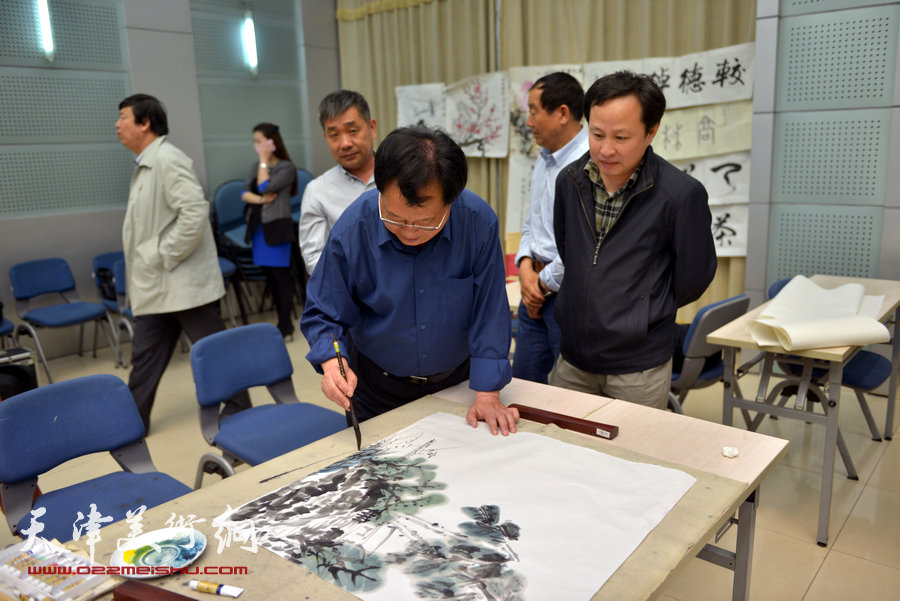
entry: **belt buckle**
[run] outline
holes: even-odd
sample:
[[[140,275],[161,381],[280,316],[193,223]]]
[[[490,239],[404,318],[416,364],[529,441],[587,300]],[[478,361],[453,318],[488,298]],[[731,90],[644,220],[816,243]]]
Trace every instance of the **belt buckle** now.
[[[428,378],[426,377],[412,375],[408,377],[410,381],[417,384],[424,385],[428,383]]]

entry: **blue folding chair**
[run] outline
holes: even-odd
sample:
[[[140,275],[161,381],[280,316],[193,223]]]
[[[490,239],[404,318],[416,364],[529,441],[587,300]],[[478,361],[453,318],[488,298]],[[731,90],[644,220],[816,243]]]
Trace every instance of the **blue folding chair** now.
[[[119,313],[120,308],[117,299],[110,299],[105,297],[102,290],[103,284],[101,270],[107,270],[112,273],[114,266],[117,261],[124,261],[124,251],[114,251],[100,254],[94,257],[92,262],[93,270],[92,274],[100,296],[102,305],[103,303],[111,313],[115,314]]]
[[[247,225],[243,218],[246,205],[241,199],[245,182],[241,180],[231,180],[219,185],[213,197],[213,207],[215,215],[217,244],[220,254],[224,254],[236,267],[237,273],[234,279],[244,281],[264,281],[265,277],[261,268],[253,263],[251,244],[246,241]],[[242,295],[237,298],[243,315],[245,314]],[[260,310],[262,310],[263,298],[260,302]]]
[[[224,257],[218,257],[218,260],[226,291],[225,303],[232,326],[237,326],[230,297],[228,295],[229,288],[233,289],[235,295],[241,304],[241,292],[234,277],[237,272],[237,267],[235,263]],[[246,317],[243,317],[244,322],[246,323]]]
[[[724,364],[720,358],[715,366],[704,368],[707,357],[722,350],[720,346],[708,343],[706,339],[708,334],[746,313],[750,300],[747,295],[741,294],[722,301],[709,304],[699,310],[691,324],[682,346],[684,360],[680,373],[673,372],[669,395],[668,406],[676,413],[683,413],[682,405],[689,391],[710,386],[723,380]]]
[[[48,258],[16,264],[11,267],[9,274],[18,315],[23,322],[18,328],[18,334],[26,333],[35,341],[39,358],[44,368],[49,381],[53,381],[47,364],[46,357],[37,335],[36,328],[57,328],[75,325],[80,325],[78,350],[78,354],[82,355],[84,324],[91,321],[95,322],[93,356],[96,357],[97,343],[97,330],[102,328],[101,324],[105,322],[109,328],[104,332],[118,362],[118,346],[113,324],[103,304],[78,300],[74,278],[67,262],[61,258]],[[31,299],[47,294],[58,294],[63,298],[63,303],[28,309]]]
[[[144,428],[130,391],[122,380],[112,375],[93,375],[48,385],[18,394],[0,403],[0,496],[8,524],[13,534],[23,536],[22,531],[29,528],[34,510],[36,519],[45,526],[40,536],[66,541],[72,539],[79,512],[86,516],[93,503],[103,517],[109,516],[114,521],[125,519],[126,512],[145,505],[148,509],[192,491],[188,486],[155,469],[144,439]],[[71,459],[107,450],[124,471],[118,471],[42,494],[35,499],[39,476]]]
[[[345,415],[297,399],[291,379],[293,368],[283,337],[274,324],[262,323],[238,327],[212,334],[196,342],[191,350],[191,363],[200,411],[201,430],[207,442],[222,451],[223,455],[208,453],[200,458],[194,488],[200,487],[204,473],[220,473],[224,478],[234,474],[234,466],[242,462],[254,466],[347,428]],[[266,386],[276,403],[257,406],[220,419],[219,405],[240,392],[256,386]]]
[[[134,316],[128,304],[126,290],[126,269],[124,259],[120,259],[113,264],[114,286],[115,285],[117,313],[118,317],[116,321],[117,329],[117,334],[122,331],[126,332],[130,341],[133,342],[134,338]],[[121,348],[121,336],[120,339],[120,357],[123,367],[127,367],[129,362],[124,359],[124,352]]]
[[[245,241],[246,225],[244,218],[244,209],[246,205],[241,198],[245,182],[241,180],[231,180],[222,184],[216,189],[213,199],[213,203],[220,232],[226,236],[230,242],[241,248],[247,249],[251,246]]]
[[[115,332],[117,344],[117,361],[123,367],[127,367],[121,348],[121,338],[119,334],[120,330],[125,329],[133,341],[133,327],[131,323],[131,316],[125,300],[124,251],[114,251],[96,255],[93,260],[93,277],[100,296],[100,301],[106,308],[109,319],[116,324]],[[103,270],[108,270],[113,279],[113,298],[107,298],[104,294]],[[116,262],[121,262],[121,273],[117,275],[115,271]],[[124,315],[127,310],[128,316]]]
[[[313,178],[312,174],[305,169],[299,168],[297,170],[297,177],[298,189],[297,194],[291,197],[291,203],[292,218],[294,222],[299,222],[303,194],[307,185]]]
[[[12,347],[18,346],[15,334],[15,326],[11,321],[5,318],[0,318],[0,348],[7,348],[7,343],[10,342]],[[0,303],[0,308],[2,308],[2,303]]]

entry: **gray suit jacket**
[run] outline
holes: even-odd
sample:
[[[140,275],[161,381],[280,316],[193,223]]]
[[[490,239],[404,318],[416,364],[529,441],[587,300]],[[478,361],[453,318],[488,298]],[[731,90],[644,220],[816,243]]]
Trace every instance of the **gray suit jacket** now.
[[[166,136],[160,136],[146,148],[132,176],[129,196],[122,234],[126,265],[127,291],[132,310],[135,315],[167,313],[198,307],[220,299],[225,292],[209,217],[209,205],[193,170],[191,159],[166,140]]]

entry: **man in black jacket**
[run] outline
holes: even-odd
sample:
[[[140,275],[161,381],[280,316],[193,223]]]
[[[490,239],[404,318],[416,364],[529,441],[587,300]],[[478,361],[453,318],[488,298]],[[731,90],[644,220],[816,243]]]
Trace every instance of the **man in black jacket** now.
[[[555,237],[566,274],[554,309],[561,331],[561,353],[551,378],[552,385],[613,397],[664,409],[670,384],[676,309],[699,298],[713,278],[717,266],[707,193],[700,183],[653,153],[651,146],[665,108],[665,97],[651,78],[622,71],[597,80],[585,94],[585,113],[588,117],[589,152],[561,172],[556,183],[554,222]]]

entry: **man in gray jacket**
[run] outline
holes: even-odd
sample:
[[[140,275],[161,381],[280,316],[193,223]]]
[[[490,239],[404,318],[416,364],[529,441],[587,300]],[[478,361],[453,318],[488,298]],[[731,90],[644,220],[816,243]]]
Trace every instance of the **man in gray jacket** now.
[[[166,111],[154,96],[135,94],[120,102],[116,131],[122,144],[137,155],[122,232],[127,276],[127,292],[134,317],[133,364],[129,385],[146,429],[158,384],[183,330],[193,342],[225,328],[216,304],[225,292],[209,217],[209,204],[193,171],[191,159],[165,139],[168,131]],[[222,411],[223,416],[251,406],[246,392],[232,398]]]

